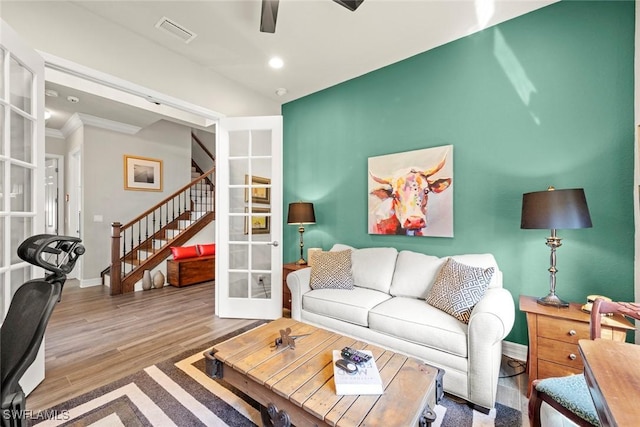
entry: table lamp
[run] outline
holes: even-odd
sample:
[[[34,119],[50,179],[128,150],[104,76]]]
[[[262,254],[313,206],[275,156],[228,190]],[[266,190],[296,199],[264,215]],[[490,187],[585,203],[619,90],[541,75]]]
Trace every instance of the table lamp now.
[[[306,265],[307,263],[303,256],[304,243],[303,242],[304,224],[316,224],[314,208],[312,203],[299,201],[300,202],[289,203],[288,218],[287,223],[291,225],[299,225],[298,230],[300,234],[300,259],[295,263],[298,265]]]
[[[590,228],[592,224],[585,196],[583,189],[572,189],[556,190],[550,186],[547,191],[542,191],[523,194],[521,225],[521,229],[551,229],[551,236],[546,239],[546,245],[551,248],[550,263],[550,289],[548,295],[537,299],[538,304],[559,307],[569,307],[568,302],[562,300],[556,294],[556,249],[561,246],[561,239],[556,234],[556,229],[567,229]]]

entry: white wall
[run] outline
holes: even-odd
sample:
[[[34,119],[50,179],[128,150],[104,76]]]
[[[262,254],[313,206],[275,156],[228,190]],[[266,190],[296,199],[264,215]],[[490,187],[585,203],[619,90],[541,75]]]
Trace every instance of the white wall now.
[[[192,158],[201,169],[205,172],[214,166],[214,162],[194,141],[192,148]],[[193,132],[207,149],[212,154],[215,156],[216,150],[216,134],[211,132],[195,129]]]
[[[84,129],[83,158],[84,169],[83,178],[83,241],[87,250],[83,258],[82,281],[91,284],[98,280],[100,272],[110,264],[110,247],[111,223],[118,222],[125,224],[190,181],[190,129],[167,121],[161,120],[142,130],[135,135],[127,135],[112,131],[85,125]],[[163,192],[133,191],[124,189],[124,163],[123,158],[125,154],[159,159],[163,161]]]
[[[230,116],[271,115],[280,114],[279,104],[178,55],[127,30],[89,12],[80,6],[64,1],[3,1],[0,8],[0,16],[33,48],[123,79],[208,109]],[[109,38],[100,37],[99,34],[112,34]]]
[[[45,154],[53,154],[65,156],[67,153],[66,144],[66,140],[64,139],[46,136],[45,141]]]

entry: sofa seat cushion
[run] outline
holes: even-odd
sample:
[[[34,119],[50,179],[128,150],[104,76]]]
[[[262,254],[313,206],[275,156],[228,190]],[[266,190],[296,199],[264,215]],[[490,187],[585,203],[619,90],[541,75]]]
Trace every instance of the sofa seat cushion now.
[[[356,287],[352,290],[334,289],[321,289],[313,290],[305,294],[302,301],[303,309],[310,312],[358,325],[368,327],[368,314],[371,309],[381,303],[391,298],[389,294],[369,289]]]
[[[446,313],[427,304],[422,300],[404,297],[395,297],[373,308],[369,315],[369,328],[405,340],[456,355],[462,357],[467,357],[468,352],[467,343],[468,326]]]

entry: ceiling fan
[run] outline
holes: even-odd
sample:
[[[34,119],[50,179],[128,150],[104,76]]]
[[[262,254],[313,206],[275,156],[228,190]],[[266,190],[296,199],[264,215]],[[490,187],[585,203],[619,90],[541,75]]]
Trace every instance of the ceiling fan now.
[[[262,5],[260,29],[261,32],[271,33],[275,33],[275,29],[279,4],[279,0],[262,0]],[[364,0],[332,0],[335,2],[354,12]]]

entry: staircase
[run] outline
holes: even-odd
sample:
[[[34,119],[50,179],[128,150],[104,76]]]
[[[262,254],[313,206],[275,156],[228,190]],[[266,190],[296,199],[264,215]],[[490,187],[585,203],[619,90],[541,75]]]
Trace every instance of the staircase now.
[[[165,260],[170,254],[170,247],[182,245],[215,219],[215,176],[215,167],[202,174],[196,164],[192,168],[192,181],[125,225],[116,222],[112,224],[111,265],[103,271],[103,282],[108,278],[111,288],[111,295],[133,292],[136,282],[141,280],[144,270],[151,270]]]

